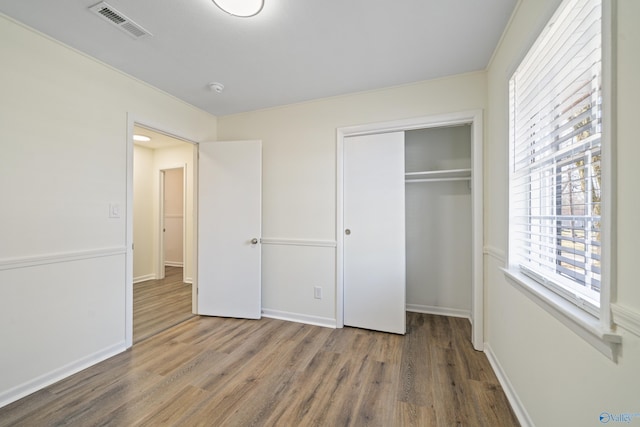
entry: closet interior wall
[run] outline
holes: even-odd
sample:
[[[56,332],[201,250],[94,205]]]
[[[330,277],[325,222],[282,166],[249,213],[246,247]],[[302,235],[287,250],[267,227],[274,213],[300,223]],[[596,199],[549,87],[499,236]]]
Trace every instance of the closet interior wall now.
[[[467,125],[452,126],[405,131],[405,162],[406,182],[405,189],[406,241],[406,296],[407,310],[470,318],[472,303],[472,210],[471,183],[471,127]]]

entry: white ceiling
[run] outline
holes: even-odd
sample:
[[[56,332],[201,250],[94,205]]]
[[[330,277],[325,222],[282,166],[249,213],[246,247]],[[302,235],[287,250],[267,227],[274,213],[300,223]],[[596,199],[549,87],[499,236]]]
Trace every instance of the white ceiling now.
[[[215,115],[224,115],[359,91],[363,91],[485,69],[518,0],[265,0],[264,10],[253,18],[238,18],[225,14],[209,0],[107,0],[111,6],[152,33],[151,37],[135,39],[88,11],[99,0],[0,0],[1,12],[58,40]],[[207,86],[215,81],[223,83],[226,89],[219,95]]]

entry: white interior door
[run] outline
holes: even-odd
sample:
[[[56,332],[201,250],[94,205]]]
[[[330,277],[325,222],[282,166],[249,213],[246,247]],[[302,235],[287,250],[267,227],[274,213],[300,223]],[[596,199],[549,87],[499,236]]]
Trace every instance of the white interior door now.
[[[198,313],[204,315],[257,319],[261,317],[261,182],[262,146],[261,141],[237,141],[199,143],[198,185]]]
[[[344,325],[352,326],[401,334],[405,334],[405,228],[404,131],[373,135],[346,137],[344,141],[344,280]]]

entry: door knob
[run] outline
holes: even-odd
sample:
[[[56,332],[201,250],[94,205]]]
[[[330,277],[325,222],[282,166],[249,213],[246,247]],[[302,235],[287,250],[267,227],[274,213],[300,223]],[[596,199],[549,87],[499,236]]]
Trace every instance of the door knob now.
[[[346,229],[345,232],[346,235],[350,235],[351,234],[351,230],[350,229]]]
[[[253,245],[255,245],[260,241],[257,238],[253,238],[251,241],[252,246]]]

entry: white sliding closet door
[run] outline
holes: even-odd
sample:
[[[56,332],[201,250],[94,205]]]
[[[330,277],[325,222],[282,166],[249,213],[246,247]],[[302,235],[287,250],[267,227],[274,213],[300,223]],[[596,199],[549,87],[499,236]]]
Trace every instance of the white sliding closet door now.
[[[404,131],[381,134],[345,137],[344,145],[344,325],[401,334],[405,333],[405,227]]]

